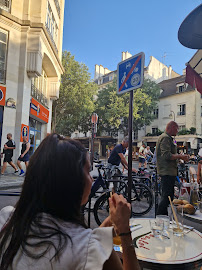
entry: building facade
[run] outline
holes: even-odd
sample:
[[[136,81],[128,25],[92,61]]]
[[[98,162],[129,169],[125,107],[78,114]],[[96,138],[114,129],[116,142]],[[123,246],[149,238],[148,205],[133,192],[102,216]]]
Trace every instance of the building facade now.
[[[32,154],[45,136],[51,131],[52,102],[59,97],[59,92],[60,80],[63,69],[61,61],[62,53],[63,26],[64,8],[64,0],[9,0],[5,1],[0,1],[0,42],[1,46],[0,61],[0,132],[1,150],[6,140],[6,134],[11,132],[16,143],[16,149],[14,152],[14,161],[20,153],[22,134],[29,136],[31,146],[30,153]]]
[[[145,131],[145,135],[150,135],[142,138],[150,147],[154,147],[158,139],[157,135],[159,131],[164,131],[166,126],[169,121],[173,120],[177,122],[179,126],[179,131],[185,135],[179,135],[175,137],[178,146],[178,150],[183,149],[184,152],[193,153],[197,154],[198,150],[201,146],[202,138],[202,101],[201,94],[193,87],[185,83],[185,75],[184,75],[171,79],[162,81],[159,85],[162,90],[159,100],[158,107],[155,114],[156,118],[151,124],[150,126],[146,126]]]

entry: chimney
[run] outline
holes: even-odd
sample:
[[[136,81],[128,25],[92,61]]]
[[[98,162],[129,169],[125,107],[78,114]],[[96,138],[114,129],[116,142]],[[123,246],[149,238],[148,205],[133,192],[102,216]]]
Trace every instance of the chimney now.
[[[98,79],[99,77],[99,65],[96,64],[95,67],[94,80]]]
[[[101,64],[100,66],[99,73],[99,77],[103,76],[104,74],[104,68]]]

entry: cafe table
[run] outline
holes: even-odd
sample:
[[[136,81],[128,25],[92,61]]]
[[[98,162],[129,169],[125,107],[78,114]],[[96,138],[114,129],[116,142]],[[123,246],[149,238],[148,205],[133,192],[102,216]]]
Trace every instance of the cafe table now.
[[[190,226],[193,226],[194,228],[202,233],[202,213],[198,210],[196,210],[195,214],[191,215],[189,214],[183,213],[183,224]],[[177,215],[181,215],[181,213],[177,213]]]
[[[140,265],[144,269],[165,269],[179,270],[177,269],[189,270],[187,269],[193,270],[195,269],[200,270],[202,266],[202,234],[196,230],[191,231],[184,235],[180,237],[173,235],[172,228],[169,228],[168,233],[168,238],[163,238],[159,239],[154,237],[151,231],[149,219],[134,218],[130,220],[130,225],[134,225],[141,224],[140,228],[132,232],[132,236],[133,242]]]

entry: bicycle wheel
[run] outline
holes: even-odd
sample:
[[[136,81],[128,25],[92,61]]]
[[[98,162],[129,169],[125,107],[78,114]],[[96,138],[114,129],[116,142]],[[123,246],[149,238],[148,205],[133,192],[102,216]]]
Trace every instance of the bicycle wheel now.
[[[94,216],[95,220],[98,225],[102,225],[101,224],[109,215],[109,201],[110,193],[108,192],[104,193],[103,193],[96,201],[94,205]]]
[[[143,215],[149,212],[151,209],[153,205],[153,196],[152,192],[147,185],[146,185],[142,183],[133,183],[133,185],[131,195],[132,217],[133,216],[138,216]]]

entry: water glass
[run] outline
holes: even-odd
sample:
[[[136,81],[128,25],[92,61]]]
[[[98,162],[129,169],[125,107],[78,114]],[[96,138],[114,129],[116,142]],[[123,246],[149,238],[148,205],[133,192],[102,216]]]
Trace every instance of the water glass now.
[[[168,234],[168,230],[170,225],[170,217],[166,215],[157,215],[156,218],[158,224],[161,223],[163,223],[163,232],[164,234]]]
[[[159,238],[161,238],[162,233],[163,229],[163,223],[161,222],[157,222],[157,220],[155,219],[150,219],[152,220],[148,220],[150,221],[150,225],[152,232],[154,236],[154,237]]]

